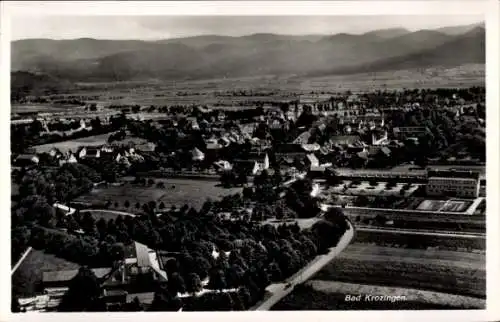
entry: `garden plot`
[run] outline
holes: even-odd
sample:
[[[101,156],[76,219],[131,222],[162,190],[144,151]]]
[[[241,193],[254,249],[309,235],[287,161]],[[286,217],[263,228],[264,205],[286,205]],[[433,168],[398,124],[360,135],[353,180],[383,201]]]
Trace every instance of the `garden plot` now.
[[[430,200],[428,199],[421,202],[416,209],[425,211],[448,212],[465,212],[472,204],[472,202],[468,200]]]
[[[399,183],[395,184],[395,186],[388,188],[386,182],[378,182],[374,185],[367,181],[363,181],[358,183],[353,183],[353,181],[344,181],[342,184],[331,186],[328,191],[335,194],[357,195],[378,196],[401,196],[401,189],[406,185],[403,183]],[[420,184],[411,184],[409,188],[405,192],[404,196],[409,196],[413,194],[420,186]]]

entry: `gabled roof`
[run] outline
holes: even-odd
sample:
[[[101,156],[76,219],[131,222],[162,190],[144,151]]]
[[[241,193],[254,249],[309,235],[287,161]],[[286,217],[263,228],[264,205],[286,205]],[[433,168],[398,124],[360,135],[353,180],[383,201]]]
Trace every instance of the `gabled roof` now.
[[[391,154],[391,150],[387,147],[383,147],[379,150],[387,156],[389,156]]]
[[[312,153],[311,154],[307,154],[306,156],[308,160],[312,163],[318,163],[319,161],[317,157]]]
[[[71,270],[51,271],[42,273],[42,280],[44,283],[55,282],[65,282],[69,281],[73,278],[78,274],[78,270],[77,269]],[[111,268],[95,268],[91,270],[93,271],[97,278],[102,278],[111,271]]]
[[[236,172],[240,172],[249,173],[253,172],[253,171],[257,164],[257,162],[252,160],[234,160],[233,163],[233,168]]]
[[[274,150],[276,154],[277,153],[306,153],[300,144],[288,143],[284,143],[286,144],[280,144],[276,145]]]
[[[195,147],[193,150],[191,150],[192,159],[195,160],[203,160],[205,156],[199,149]]]
[[[360,140],[360,137],[356,135],[340,135],[338,136],[334,136],[330,138],[330,142],[334,143],[347,144],[351,144],[356,142]]]
[[[306,132],[302,132],[294,141],[294,143],[302,144],[306,144],[308,143],[311,136],[311,133],[308,131],[304,131]]]

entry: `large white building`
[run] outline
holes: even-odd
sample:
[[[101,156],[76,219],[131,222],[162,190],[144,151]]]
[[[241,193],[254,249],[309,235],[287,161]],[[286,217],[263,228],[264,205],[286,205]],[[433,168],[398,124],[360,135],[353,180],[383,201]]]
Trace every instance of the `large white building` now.
[[[453,170],[429,170],[427,175],[428,181],[426,188],[427,194],[431,196],[445,196],[456,197],[475,198],[479,196],[480,182],[480,175],[478,172]]]

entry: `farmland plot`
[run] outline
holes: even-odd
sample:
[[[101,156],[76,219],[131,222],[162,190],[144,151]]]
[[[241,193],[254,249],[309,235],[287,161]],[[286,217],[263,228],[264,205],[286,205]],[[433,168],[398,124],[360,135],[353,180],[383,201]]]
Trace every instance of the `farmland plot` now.
[[[352,244],[343,253],[316,275],[313,279],[329,280],[373,285],[392,286],[438,291],[453,294],[471,296],[481,298],[486,297],[485,256],[481,254],[435,250],[405,249],[383,247],[370,245]]]

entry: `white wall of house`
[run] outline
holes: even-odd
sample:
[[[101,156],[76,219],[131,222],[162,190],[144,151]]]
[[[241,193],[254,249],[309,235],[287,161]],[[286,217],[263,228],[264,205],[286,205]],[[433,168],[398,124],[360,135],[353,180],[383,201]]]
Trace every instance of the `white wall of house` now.
[[[471,178],[460,178],[438,177],[430,177],[426,189],[427,194],[431,196],[444,196],[448,195],[460,197],[473,198],[477,197],[479,194],[480,184],[478,180]]]

